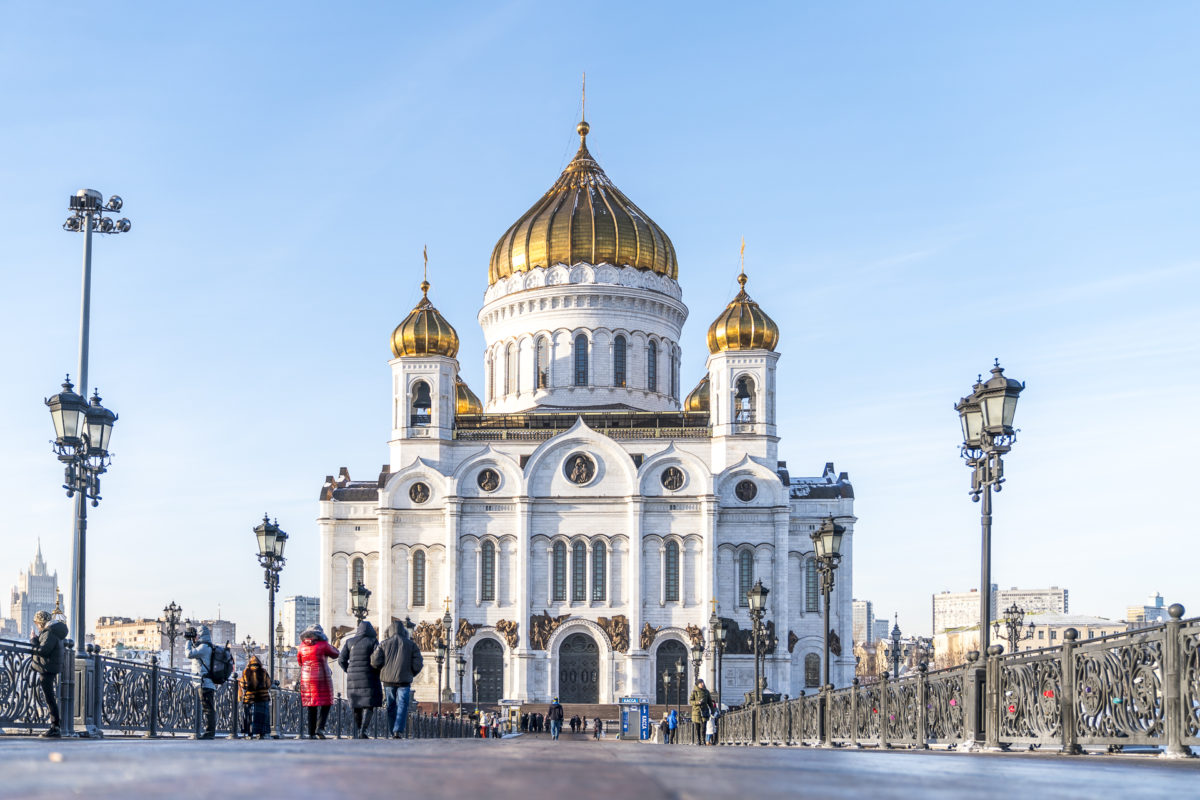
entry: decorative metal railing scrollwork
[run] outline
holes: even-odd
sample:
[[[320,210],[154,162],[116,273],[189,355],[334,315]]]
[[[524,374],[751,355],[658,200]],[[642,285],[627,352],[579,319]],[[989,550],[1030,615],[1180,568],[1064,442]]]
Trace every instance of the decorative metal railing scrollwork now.
[[[965,724],[965,698],[963,669],[957,667],[928,673],[926,679],[926,743],[945,743],[956,744],[963,741],[966,733]]]

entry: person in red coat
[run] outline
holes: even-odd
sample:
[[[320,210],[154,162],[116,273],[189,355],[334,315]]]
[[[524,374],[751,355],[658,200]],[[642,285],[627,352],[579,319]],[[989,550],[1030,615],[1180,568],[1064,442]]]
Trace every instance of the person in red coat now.
[[[333,690],[331,673],[327,661],[338,657],[339,651],[330,644],[321,626],[316,624],[302,632],[297,657],[300,670],[300,685],[302,705],[307,709],[307,722],[309,738],[325,739],[324,731],[330,708],[333,702]]]

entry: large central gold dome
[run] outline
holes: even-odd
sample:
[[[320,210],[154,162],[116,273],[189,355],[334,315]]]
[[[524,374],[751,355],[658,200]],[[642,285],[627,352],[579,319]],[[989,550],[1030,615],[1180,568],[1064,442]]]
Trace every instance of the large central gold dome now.
[[[586,147],[588,123],[582,120],[577,127],[581,140],[579,150],[550,190],[501,237],[494,249],[489,267],[489,286],[516,273],[561,263],[571,265],[581,261],[591,264],[607,263],[647,270],[675,279],[678,273],[675,250],[668,236],[610,181]]]

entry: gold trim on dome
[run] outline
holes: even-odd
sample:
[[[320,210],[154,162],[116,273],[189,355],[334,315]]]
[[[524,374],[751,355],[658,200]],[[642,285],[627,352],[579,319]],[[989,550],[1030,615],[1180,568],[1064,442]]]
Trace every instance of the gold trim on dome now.
[[[710,413],[710,382],[709,375],[705,374],[704,376],[696,386],[687,396],[684,402],[683,409],[685,413]]]
[[[456,395],[456,414],[479,414],[483,413],[482,403],[479,399],[461,378],[456,377],[455,391]]]
[[[774,350],[780,335],[778,326],[745,291],[747,277],[743,271],[737,278],[742,289],[710,326],[707,336],[708,350],[714,354],[721,351],[759,349]]]
[[[391,348],[394,357],[438,355],[452,358],[456,356],[460,343],[456,331],[428,299],[429,282],[425,280],[421,284],[423,295],[421,300],[401,323],[394,330],[391,340]]]
[[[547,193],[515,223],[497,242],[490,260],[489,286],[516,273],[561,263],[571,265],[581,262],[634,267],[677,279],[678,267],[674,247],[667,235],[612,183],[587,149],[586,140],[590,127],[584,119],[576,126],[581,139],[579,150]]]

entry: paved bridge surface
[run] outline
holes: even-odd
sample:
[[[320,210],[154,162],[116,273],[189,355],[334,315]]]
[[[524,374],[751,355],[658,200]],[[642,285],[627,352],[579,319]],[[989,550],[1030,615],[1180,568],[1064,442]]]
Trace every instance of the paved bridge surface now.
[[[965,754],[938,752],[670,746],[566,737],[556,744],[543,736],[524,736],[501,740],[346,740],[216,741],[111,739],[50,741],[18,737],[0,738],[0,797],[7,798],[193,798],[369,798],[373,797],[470,798],[535,800],[539,798],[772,798],[996,798],[1197,797],[1200,784],[1200,759],[1170,761],[1133,755],[1065,757],[1047,754]]]

